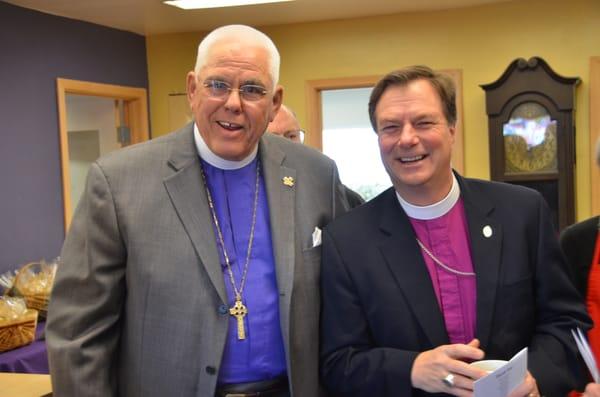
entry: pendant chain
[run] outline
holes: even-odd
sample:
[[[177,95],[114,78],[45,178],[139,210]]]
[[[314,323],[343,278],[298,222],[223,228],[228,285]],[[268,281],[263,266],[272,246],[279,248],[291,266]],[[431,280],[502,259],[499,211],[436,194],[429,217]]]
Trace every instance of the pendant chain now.
[[[456,270],[446,265],[435,256],[433,254],[429,249],[427,249],[425,245],[417,238],[416,239],[416,240],[421,249],[437,264],[444,269],[449,272],[457,275],[466,276],[475,276],[475,273],[471,272],[464,272]]]
[[[235,294],[236,301],[241,301],[244,288],[253,244],[256,221],[256,216],[258,203],[259,187],[260,165],[260,161],[257,159],[256,170],[256,176],[254,200],[250,233],[247,250],[245,262],[239,288],[237,287],[233,273],[230,261],[225,245],[221,229],[216,214],[216,212],[211,194],[207,184],[206,176],[202,167],[201,168],[201,172],[207,196],[209,206],[217,234],[224,256],[231,284]]]

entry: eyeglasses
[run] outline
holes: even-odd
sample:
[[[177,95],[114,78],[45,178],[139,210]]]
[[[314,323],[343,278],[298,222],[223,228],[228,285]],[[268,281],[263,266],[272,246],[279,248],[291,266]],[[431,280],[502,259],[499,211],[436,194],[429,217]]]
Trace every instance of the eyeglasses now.
[[[241,98],[247,101],[257,101],[261,99],[266,95],[267,91],[265,88],[259,85],[249,84],[242,85],[238,88],[232,88],[230,84],[226,82],[218,80],[206,80],[203,84],[208,94],[213,97],[224,99],[228,97],[231,91],[238,91]]]
[[[284,132],[268,131],[270,133],[281,136],[292,141],[297,142],[303,143],[304,141],[305,131],[300,129],[301,130],[289,130]]]
[[[300,142],[304,142],[304,138],[305,132],[302,130],[298,130],[296,131],[288,131],[284,133],[284,137],[285,137],[293,141]]]

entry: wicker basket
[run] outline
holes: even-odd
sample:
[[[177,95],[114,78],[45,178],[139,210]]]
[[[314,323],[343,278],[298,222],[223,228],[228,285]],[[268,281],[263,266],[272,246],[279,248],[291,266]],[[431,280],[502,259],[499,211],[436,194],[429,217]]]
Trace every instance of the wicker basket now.
[[[37,324],[38,314],[37,310],[28,309],[25,313],[16,320],[0,321],[0,352],[2,352],[20,347],[21,346],[26,345],[34,341],[36,328]]]
[[[21,267],[16,274],[15,277],[11,295],[22,297],[25,299],[27,307],[39,311],[39,315],[45,318],[47,314],[47,310],[49,299],[54,277],[54,272],[51,274],[45,274],[44,280],[45,282],[43,289],[39,287],[39,286],[25,280],[26,275],[31,273],[39,275],[43,272],[41,270],[43,266],[47,266],[47,264],[39,262],[31,262]]]

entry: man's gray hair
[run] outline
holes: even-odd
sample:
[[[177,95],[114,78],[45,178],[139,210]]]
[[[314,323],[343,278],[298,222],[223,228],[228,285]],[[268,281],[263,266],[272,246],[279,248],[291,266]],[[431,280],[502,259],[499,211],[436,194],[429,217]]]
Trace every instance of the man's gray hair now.
[[[194,70],[197,75],[204,66],[205,66],[208,60],[209,52],[213,45],[225,39],[235,39],[235,41],[256,45],[264,48],[268,52],[269,71],[273,84],[273,88],[277,85],[279,77],[280,57],[278,50],[272,40],[265,34],[249,26],[243,25],[227,25],[216,29],[209,33],[200,43],[198,48],[196,64]]]

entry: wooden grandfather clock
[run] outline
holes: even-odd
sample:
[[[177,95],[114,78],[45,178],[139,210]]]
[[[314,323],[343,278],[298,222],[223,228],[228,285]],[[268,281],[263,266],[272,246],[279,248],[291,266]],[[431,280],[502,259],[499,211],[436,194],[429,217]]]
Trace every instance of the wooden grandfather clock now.
[[[554,72],[542,58],[533,57],[528,60],[520,58],[513,61],[499,79],[492,83],[481,85],[486,94],[486,110],[488,117],[488,124],[491,179],[495,180],[527,186],[541,192],[551,209],[555,226],[560,230],[575,222],[574,199],[575,127],[574,123],[575,91],[580,79],[576,77],[570,78],[561,76]]]

